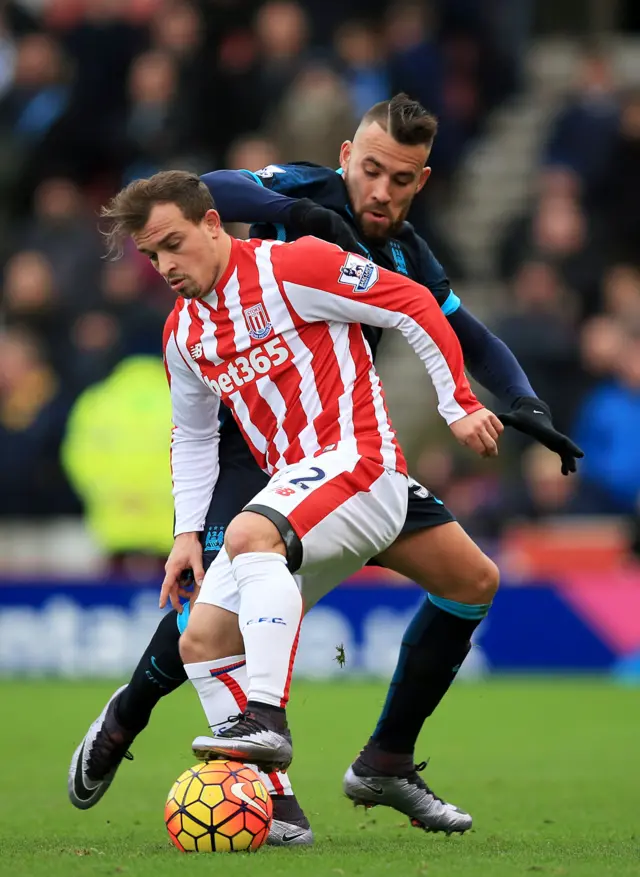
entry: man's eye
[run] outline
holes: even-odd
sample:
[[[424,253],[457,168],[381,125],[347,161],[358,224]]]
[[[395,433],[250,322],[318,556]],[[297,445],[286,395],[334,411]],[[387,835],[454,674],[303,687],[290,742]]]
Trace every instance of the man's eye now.
[[[167,245],[167,249],[170,251],[177,251],[179,247],[179,242],[172,242],[168,244]]]
[[[365,169],[365,175],[370,178],[375,178],[378,174],[378,172],[374,170],[369,169]]]

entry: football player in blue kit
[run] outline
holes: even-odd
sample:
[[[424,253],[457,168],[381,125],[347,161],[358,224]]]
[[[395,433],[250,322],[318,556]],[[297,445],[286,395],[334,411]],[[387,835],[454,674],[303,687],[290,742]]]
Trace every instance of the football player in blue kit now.
[[[438,124],[432,115],[405,95],[375,105],[363,118],[352,142],[343,143],[338,171],[306,163],[273,165],[256,172],[222,170],[203,175],[224,222],[252,222],[250,237],[290,240],[310,234],[330,241],[423,284],[434,295],[459,338],[469,373],[509,408],[499,419],[558,453],[563,474],[574,472],[582,450],[554,428],[548,406],[538,398],[511,351],[463,306],[451,287],[445,272],[426,243],[406,220],[410,205],[429,177],[428,157]],[[461,528],[447,508],[422,485],[410,480],[407,520],[400,538],[375,561],[419,583],[428,594],[404,634],[396,670],[377,727],[344,778],[344,791],[355,803],[388,805],[407,815],[414,825],[430,830],[463,831],[471,827],[471,816],[436,796],[419,775],[413,751],[421,728],[446,693],[469,650],[473,631],[488,612],[498,585],[498,569]],[[153,709],[162,697],[178,688],[186,679],[178,643],[188,619],[188,603],[181,614],[171,611],[163,617],[129,683],[114,694],[77,749],[69,772],[69,795],[74,806],[87,810],[103,797],[131,743],[148,722]],[[167,565],[167,579],[177,579],[191,569],[197,585],[223,545],[225,527],[269,480],[256,464],[230,415],[220,422],[220,472],[201,539],[202,554],[174,555]],[[277,778],[271,788],[274,805],[274,826],[268,842],[279,845],[312,843],[313,833],[288,783],[285,789]],[[497,454],[496,436],[486,435],[473,449],[486,456]],[[363,331],[374,356],[383,330],[363,326]],[[184,639],[182,656],[188,664],[201,660]],[[196,679],[192,679],[206,709],[205,699]]]

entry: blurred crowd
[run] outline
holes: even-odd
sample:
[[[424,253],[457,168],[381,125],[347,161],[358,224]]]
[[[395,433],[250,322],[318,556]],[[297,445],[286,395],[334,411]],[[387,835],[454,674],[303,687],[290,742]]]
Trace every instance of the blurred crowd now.
[[[171,166],[203,172],[223,167],[256,169],[271,163],[304,160],[335,166],[341,142],[352,135],[359,116],[372,104],[402,89],[440,116],[440,127],[431,162],[435,172],[411,218],[426,231],[468,149],[482,135],[489,112],[521,88],[532,3],[506,0],[406,2],[341,0],[0,0],[0,268],[0,517],[34,518],[80,513],[86,500],[61,463],[61,447],[76,400],[131,356],[159,357],[162,327],[173,297],[148,264],[130,249],[119,262],[107,262],[96,219],[99,204],[129,180]],[[635,422],[640,426],[640,192],[640,94],[620,92],[606,54],[586,52],[576,86],[550,127],[532,202],[521,216],[509,218],[495,249],[496,274],[510,289],[509,304],[493,327],[519,357],[539,395],[551,404],[557,425],[574,436],[588,453],[579,478],[559,483],[541,449],[525,448],[521,474],[461,477],[447,451],[425,451],[419,473],[477,531],[495,536],[506,518],[573,511],[634,514],[640,489],[640,454],[635,449]]]
[[[0,517],[33,517],[79,513],[88,500],[81,477],[69,485],[71,467],[61,465],[61,446],[76,399],[130,357],[160,355],[162,326],[173,298],[145,261],[129,250],[121,261],[106,262],[96,219],[99,204],[130,179],[172,166],[205,172],[220,167],[256,169],[277,161],[304,160],[335,166],[341,142],[352,135],[359,116],[371,105],[404,88],[441,116],[441,131],[434,159],[444,186],[493,107],[518,87],[519,63],[515,34],[526,30],[527,20],[509,15],[506,0],[495,0],[482,9],[467,0],[425,3],[352,0],[268,0],[4,0],[0,4],[0,264],[2,268],[0,356]]]
[[[640,451],[637,438],[640,420],[640,90],[620,90],[606,51],[588,46],[579,59],[575,85],[549,124],[531,201],[521,215],[507,218],[494,251],[496,274],[508,288],[507,301],[492,326],[518,357],[538,395],[550,404],[557,427],[579,442],[586,456],[579,464],[579,477],[563,478],[557,458],[539,446],[528,446],[509,435],[506,444],[516,451],[518,463],[499,476],[460,471],[458,460],[427,450],[420,464],[422,477],[436,489],[440,482],[443,495],[474,533],[491,537],[518,520],[541,520],[564,514],[617,515],[629,518],[637,535],[640,516]]]

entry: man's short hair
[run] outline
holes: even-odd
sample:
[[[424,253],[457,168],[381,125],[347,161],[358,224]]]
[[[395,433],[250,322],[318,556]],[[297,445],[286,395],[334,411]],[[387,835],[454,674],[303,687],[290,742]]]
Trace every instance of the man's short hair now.
[[[127,237],[143,229],[147,222],[152,209],[156,204],[173,203],[179,207],[186,219],[196,224],[203,220],[208,210],[215,209],[215,203],[209,189],[195,173],[174,170],[160,172],[146,179],[134,180],[114,196],[106,206],[102,208],[101,215],[108,222],[108,228],[104,233],[107,240],[110,254],[119,255]]]
[[[389,100],[379,102],[369,109],[362,118],[361,125],[377,123],[399,143],[407,145],[422,145],[431,146],[436,135],[438,126],[437,118],[429,112],[417,101],[413,100],[405,93],[399,93]]]

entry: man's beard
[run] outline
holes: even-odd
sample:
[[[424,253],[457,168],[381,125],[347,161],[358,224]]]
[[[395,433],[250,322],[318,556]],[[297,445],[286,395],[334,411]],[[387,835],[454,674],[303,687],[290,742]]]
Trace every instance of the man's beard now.
[[[397,236],[401,229],[408,213],[408,207],[397,220],[391,221],[388,226],[384,227],[372,224],[371,228],[365,228],[360,217],[356,217],[357,226],[364,239],[373,243],[386,243],[388,240]],[[367,212],[366,209],[363,213]]]

